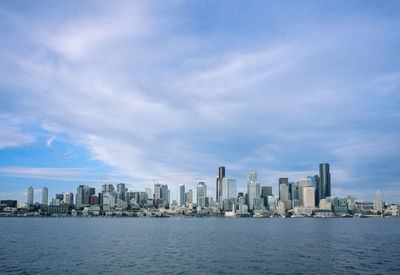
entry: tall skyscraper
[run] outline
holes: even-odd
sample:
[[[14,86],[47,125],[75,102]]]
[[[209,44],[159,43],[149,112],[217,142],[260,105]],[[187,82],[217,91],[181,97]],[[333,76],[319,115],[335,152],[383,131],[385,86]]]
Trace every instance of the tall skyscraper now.
[[[161,191],[160,195],[164,206],[165,207],[169,206],[169,197],[168,192],[169,194],[168,185],[164,184],[162,184],[161,186],[160,193]]]
[[[309,208],[314,208],[315,206],[315,188],[312,186],[301,187],[302,197],[302,203],[301,201],[302,206]]]
[[[84,185],[80,185],[77,187],[76,200],[76,207],[79,208],[83,207],[84,203]]]
[[[304,178],[306,179],[301,179],[297,182],[299,190],[299,199],[300,205],[304,205],[304,194],[303,189],[306,187],[312,187],[312,182],[311,178]]]
[[[125,201],[126,191],[126,187],[124,183],[120,183],[118,184],[117,185],[117,202],[118,204],[118,200]]]
[[[237,194],[237,182],[235,178],[228,178],[224,177],[222,181],[222,185],[221,189],[222,191],[221,202],[223,202],[223,200],[228,199],[236,198]]]
[[[74,201],[73,194],[74,193],[68,192],[70,193],[65,193],[64,196],[64,204],[66,204],[72,206],[73,204],[73,199]]]
[[[329,197],[331,196],[331,177],[330,173],[329,164],[327,163],[321,163],[319,166],[319,176],[321,183],[322,195],[323,196],[319,199]]]
[[[42,190],[42,205],[48,205],[48,189],[47,187],[43,187]]]
[[[257,182],[257,175],[255,171],[250,171],[248,174],[247,190],[248,200],[248,209],[250,210],[254,210],[254,199],[260,198],[261,195],[260,184],[261,183]]]
[[[204,182],[199,182],[197,186],[197,206],[199,206],[203,208],[206,207],[206,198],[207,194],[206,185]]]
[[[153,199],[153,192],[152,188],[145,188],[145,191],[148,195],[148,199],[151,199],[149,200]]]
[[[286,209],[290,208],[289,193],[289,187],[288,178],[280,178],[279,181],[279,200],[281,200],[284,204]]]
[[[178,206],[180,206],[181,207],[185,205],[185,185],[183,184],[179,184],[178,187],[178,191],[177,202]]]
[[[265,199],[264,200],[264,206],[267,207],[268,207],[268,196],[272,196],[272,186],[262,186],[261,189],[261,198]]]
[[[161,184],[157,183],[155,183],[154,186],[154,204],[157,199],[161,199]]]
[[[185,204],[189,204],[193,203],[193,191],[190,189],[189,191],[185,193]]]
[[[222,197],[222,181],[224,177],[225,179],[225,168],[224,166],[220,166],[218,169],[218,178],[216,180],[216,201],[219,202],[221,197]]]
[[[34,198],[34,190],[32,186],[31,185],[28,189],[28,198],[27,202],[28,206],[33,206]]]

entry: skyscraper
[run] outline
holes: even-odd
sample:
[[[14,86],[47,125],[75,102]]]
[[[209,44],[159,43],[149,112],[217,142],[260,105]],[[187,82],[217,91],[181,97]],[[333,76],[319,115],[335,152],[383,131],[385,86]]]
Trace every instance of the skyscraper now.
[[[199,182],[197,186],[197,206],[199,206],[203,208],[206,206],[206,199],[207,193],[206,186],[204,182]]]
[[[179,184],[178,187],[178,191],[177,202],[178,206],[180,206],[181,207],[185,205],[185,185],[183,184]]]
[[[260,198],[261,195],[260,184],[261,183],[257,182],[257,175],[255,171],[250,171],[248,174],[247,194],[248,196],[248,206],[249,210],[253,210],[254,208],[254,199]]]
[[[302,200],[302,205],[305,207],[310,208],[314,208],[315,206],[315,188],[312,186],[306,186],[308,187],[303,187],[301,188],[302,196],[303,202]]]
[[[28,198],[27,202],[28,206],[33,206],[34,198],[34,190],[32,186],[31,185],[28,189]]]
[[[235,178],[224,178],[222,181],[222,200],[236,198],[237,194],[237,182]]]
[[[216,201],[219,202],[221,197],[222,197],[222,181],[224,177],[225,179],[225,168],[224,166],[220,166],[218,169],[218,178],[216,180]]]
[[[319,166],[319,178],[321,182],[322,195],[323,196],[319,199],[329,197],[331,196],[331,177],[330,173],[329,164],[327,163],[321,163]]]
[[[148,195],[148,199],[151,199],[149,200],[153,199],[153,192],[152,188],[145,188],[145,191]]]
[[[284,204],[286,209],[290,208],[289,193],[289,189],[288,178],[280,178],[279,181],[279,200],[281,200]]]
[[[65,193],[64,196],[64,204],[66,204],[72,206],[73,204],[73,193],[69,192],[70,193]]]
[[[76,207],[79,208],[83,207],[84,203],[84,185],[80,185],[77,187],[76,200]]]
[[[312,187],[312,182],[311,178],[304,178],[306,179],[301,179],[297,182],[299,190],[299,199],[300,205],[304,205],[304,194],[303,189],[306,187]],[[315,199],[314,200],[315,202]]]
[[[169,199],[168,192],[169,194],[168,185],[164,184],[162,184],[160,190],[160,196],[162,200],[162,202],[164,206],[165,207],[169,206]]]
[[[193,191],[190,189],[189,191],[185,193],[185,204],[189,204],[193,203]]]
[[[43,187],[42,190],[42,205],[48,205],[48,189],[47,187]]]
[[[272,186],[262,186],[261,189],[261,198],[265,199],[264,200],[264,206],[267,207],[268,207],[268,196],[271,196],[272,194]]]

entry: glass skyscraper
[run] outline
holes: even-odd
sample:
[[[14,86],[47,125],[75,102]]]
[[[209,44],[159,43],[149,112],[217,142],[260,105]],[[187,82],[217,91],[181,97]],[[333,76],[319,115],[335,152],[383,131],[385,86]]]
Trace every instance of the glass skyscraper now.
[[[319,179],[321,183],[321,189],[322,197],[319,199],[329,197],[331,196],[331,177],[330,173],[329,164],[327,163],[321,163],[319,166]]]

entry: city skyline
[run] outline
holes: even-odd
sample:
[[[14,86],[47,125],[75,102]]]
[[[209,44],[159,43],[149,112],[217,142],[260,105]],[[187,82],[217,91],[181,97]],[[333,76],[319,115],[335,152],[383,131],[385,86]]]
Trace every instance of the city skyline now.
[[[290,181],[320,174],[314,163],[327,163],[331,164],[332,196],[350,195],[372,200],[377,189],[381,190],[384,201],[399,203],[400,193],[400,57],[398,53],[400,42],[400,5],[398,1],[368,2],[351,1],[294,3],[232,2],[227,9],[225,2],[160,3],[151,1],[144,3],[121,2],[117,5],[101,1],[79,3],[79,8],[73,3],[4,1],[0,3],[0,142],[0,199],[14,198],[25,201],[28,187],[33,185],[36,199],[43,186],[48,186],[49,197],[64,192],[74,192],[77,185],[88,185],[100,188],[101,183],[125,183],[130,190],[143,190],[157,180],[171,187],[171,197],[176,197],[178,183],[196,192],[199,180],[207,184],[207,193],[215,197],[216,189],[215,167],[223,165],[230,168],[225,176],[237,179],[237,192],[247,192],[247,172],[256,171],[260,184],[273,186],[273,193],[277,195],[279,178],[288,177]]]

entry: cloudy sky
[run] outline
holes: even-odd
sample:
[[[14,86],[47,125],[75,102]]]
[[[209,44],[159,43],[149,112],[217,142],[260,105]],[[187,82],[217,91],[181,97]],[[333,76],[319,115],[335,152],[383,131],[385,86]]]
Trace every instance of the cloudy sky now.
[[[83,184],[99,187],[102,182],[126,182],[130,190],[139,191],[152,186],[154,178],[169,185],[174,200],[177,184],[182,183],[193,190],[200,179],[206,181],[209,195],[215,197],[215,180],[218,165],[226,166],[228,176],[237,177],[239,191],[245,190],[247,171],[255,170],[262,185],[272,185],[276,195],[278,177],[288,177],[292,181],[318,173],[318,163],[327,162],[331,165],[333,196],[351,195],[372,201],[378,188],[382,191],[382,199],[400,204],[400,1],[284,1],[210,1],[108,1],[0,1],[0,198],[26,201],[26,190],[31,184],[37,191],[35,201],[39,201],[40,189],[46,184],[50,193],[76,192],[76,185]]]

